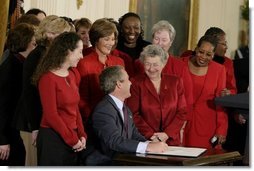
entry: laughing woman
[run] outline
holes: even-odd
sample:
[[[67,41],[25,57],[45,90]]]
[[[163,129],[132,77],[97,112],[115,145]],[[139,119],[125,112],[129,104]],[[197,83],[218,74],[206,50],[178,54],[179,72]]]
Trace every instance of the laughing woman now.
[[[190,120],[187,124],[185,129],[186,141],[187,146],[210,148],[212,147],[211,140],[214,136],[218,138],[218,147],[225,142],[228,124],[228,120],[227,115],[221,107],[215,106],[214,102],[214,98],[220,96],[221,92],[226,86],[226,72],[224,66],[218,64],[212,60],[214,55],[217,42],[214,37],[208,36],[203,36],[199,41],[195,50],[195,55],[183,59],[186,65],[189,69],[190,74],[192,78],[193,90],[193,99],[194,101],[193,110],[191,114]]]
[[[156,45],[147,45],[141,53],[140,58],[144,66],[145,73],[138,75],[132,79],[131,93],[131,97],[127,99],[127,103],[133,113],[134,122],[140,133],[148,139],[155,141],[161,141],[165,142],[169,145],[180,145],[180,131],[186,119],[187,110],[186,112],[186,102],[184,94],[184,90],[182,80],[177,76],[164,74],[162,71],[167,61],[167,53],[160,46]]]

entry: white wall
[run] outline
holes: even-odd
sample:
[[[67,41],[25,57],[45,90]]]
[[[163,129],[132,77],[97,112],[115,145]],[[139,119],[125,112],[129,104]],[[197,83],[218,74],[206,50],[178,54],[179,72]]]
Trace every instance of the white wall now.
[[[120,19],[118,18],[129,11],[129,0],[83,0],[83,3],[81,7],[80,5],[80,9],[77,9],[77,4],[76,0],[24,0],[24,10],[27,11],[31,8],[39,8],[43,10],[48,14],[46,15],[50,15],[54,14],[60,16],[66,16],[75,19],[83,17],[89,18],[92,22],[99,18],[106,17],[114,18],[116,20]]]

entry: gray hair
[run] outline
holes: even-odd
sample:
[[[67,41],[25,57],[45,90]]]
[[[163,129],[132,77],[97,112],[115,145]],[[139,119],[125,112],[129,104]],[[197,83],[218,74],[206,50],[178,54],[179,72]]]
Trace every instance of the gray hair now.
[[[162,48],[158,45],[151,44],[153,45],[149,45],[144,48],[140,55],[140,58],[139,58],[141,62],[144,62],[145,57],[154,57],[159,56],[161,60],[161,62],[165,64],[167,60],[168,55],[167,54],[163,48]]]
[[[125,68],[124,67],[119,65],[115,65],[117,66],[112,66],[108,67],[102,71],[100,75],[99,76],[100,86],[102,91],[104,91],[104,93],[108,94],[114,91],[116,86],[117,81],[121,81],[122,79],[122,74],[121,70]]]
[[[160,21],[153,25],[152,30],[152,37],[154,37],[155,32],[157,32],[164,29],[167,31],[168,31],[171,42],[173,42],[174,38],[175,40],[176,32],[174,28],[168,21],[164,20],[160,20]]]

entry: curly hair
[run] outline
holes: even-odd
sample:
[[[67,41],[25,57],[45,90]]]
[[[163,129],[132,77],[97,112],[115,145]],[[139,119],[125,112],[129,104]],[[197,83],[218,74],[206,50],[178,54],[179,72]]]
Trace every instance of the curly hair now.
[[[48,50],[39,63],[34,74],[32,78],[32,83],[36,86],[41,76],[45,73],[51,70],[58,69],[59,69],[66,60],[70,50],[71,51],[76,50],[78,42],[82,40],[80,38],[76,33],[72,32],[64,32],[55,38],[52,43]]]

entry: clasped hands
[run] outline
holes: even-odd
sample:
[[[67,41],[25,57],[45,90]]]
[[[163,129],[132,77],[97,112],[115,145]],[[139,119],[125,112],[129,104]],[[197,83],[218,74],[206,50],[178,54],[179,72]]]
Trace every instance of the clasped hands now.
[[[76,144],[71,148],[75,151],[73,152],[77,152],[81,151],[86,148],[86,139],[83,137],[81,137],[79,141],[78,140],[77,144]]]

